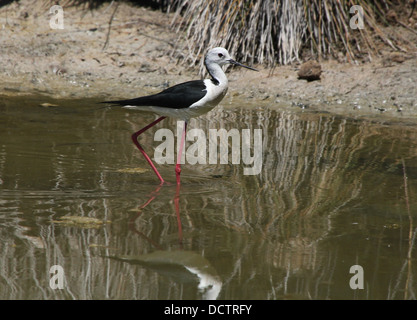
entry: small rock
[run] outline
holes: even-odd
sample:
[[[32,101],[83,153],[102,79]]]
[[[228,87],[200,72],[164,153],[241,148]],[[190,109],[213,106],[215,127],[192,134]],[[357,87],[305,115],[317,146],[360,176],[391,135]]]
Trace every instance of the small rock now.
[[[382,62],[384,66],[393,66],[393,63],[403,63],[407,58],[408,60],[408,56],[400,52],[392,52],[388,54],[387,54],[383,57]]]
[[[299,71],[298,72],[298,78],[300,79],[304,79],[308,81],[310,81],[319,80],[322,70],[321,71],[321,66],[318,62],[311,60],[302,64]]]
[[[391,61],[399,63],[401,63],[405,61],[405,56],[402,54],[398,52],[394,52],[390,54],[390,57]]]

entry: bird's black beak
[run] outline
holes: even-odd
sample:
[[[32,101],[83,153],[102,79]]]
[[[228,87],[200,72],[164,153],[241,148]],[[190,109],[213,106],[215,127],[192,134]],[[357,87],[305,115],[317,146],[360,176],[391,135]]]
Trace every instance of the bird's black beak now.
[[[235,65],[243,67],[254,71],[258,71],[257,69],[244,65],[238,62],[231,59],[230,59],[226,61],[230,62],[228,63]]]

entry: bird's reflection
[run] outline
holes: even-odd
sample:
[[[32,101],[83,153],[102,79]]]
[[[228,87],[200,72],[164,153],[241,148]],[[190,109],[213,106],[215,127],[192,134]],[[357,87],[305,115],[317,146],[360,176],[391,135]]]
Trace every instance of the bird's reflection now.
[[[140,206],[138,213],[129,221],[129,229],[151,244],[156,250],[150,253],[137,256],[129,256],[125,255],[111,257],[118,260],[132,264],[138,264],[145,267],[167,276],[178,283],[183,283],[196,282],[198,290],[204,300],[212,300],[217,299],[222,287],[222,282],[216,271],[205,257],[197,253],[183,249],[183,234],[180,213],[180,185],[177,183],[174,201],[177,221],[178,235],[178,240],[181,250],[164,250],[162,246],[140,231],[136,227],[136,220],[144,213],[144,209],[154,200],[159,196],[162,188],[167,188],[163,185],[159,185],[150,195],[149,198],[144,204]]]
[[[156,198],[158,197],[161,189],[164,185],[160,184],[151,193],[148,200],[142,205],[140,207],[137,214],[129,222],[129,229],[143,238],[157,248],[160,249],[160,246],[154,241],[140,231],[137,230],[135,222],[143,213],[145,208]],[[180,202],[180,186],[178,183],[176,186],[176,192],[174,198],[174,202],[176,214],[177,221],[178,235],[178,242],[182,248],[183,239],[182,226],[181,222],[179,202]]]

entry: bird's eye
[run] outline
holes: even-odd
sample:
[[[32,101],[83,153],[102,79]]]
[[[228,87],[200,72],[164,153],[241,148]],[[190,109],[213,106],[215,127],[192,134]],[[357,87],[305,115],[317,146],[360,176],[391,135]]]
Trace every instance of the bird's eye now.
[[[222,58],[224,55],[222,53],[218,53],[218,57]]]

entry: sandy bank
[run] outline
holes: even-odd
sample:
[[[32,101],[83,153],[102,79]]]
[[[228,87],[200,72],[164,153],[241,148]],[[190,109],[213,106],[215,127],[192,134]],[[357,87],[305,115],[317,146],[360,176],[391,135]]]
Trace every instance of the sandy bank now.
[[[181,65],[173,58],[166,54],[176,46],[178,35],[169,28],[171,17],[165,13],[121,3],[116,10],[107,3],[93,10],[80,7],[64,7],[64,29],[51,29],[49,22],[51,18],[49,2],[22,0],[0,8],[0,95],[5,96],[40,94],[53,98],[128,98],[156,92],[169,85],[199,77],[198,68]],[[404,28],[400,32],[410,44],[405,52],[381,51],[381,56],[373,58],[371,62],[357,65],[335,61],[321,61],[323,73],[319,81],[308,82],[297,78],[298,65],[278,66],[272,70],[257,65],[259,73],[235,68],[229,75],[230,85],[229,94],[222,103],[226,107],[230,104],[244,100],[257,105],[267,105],[272,108],[301,108],[361,116],[373,116],[400,119],[414,119],[417,114],[417,32]]]

